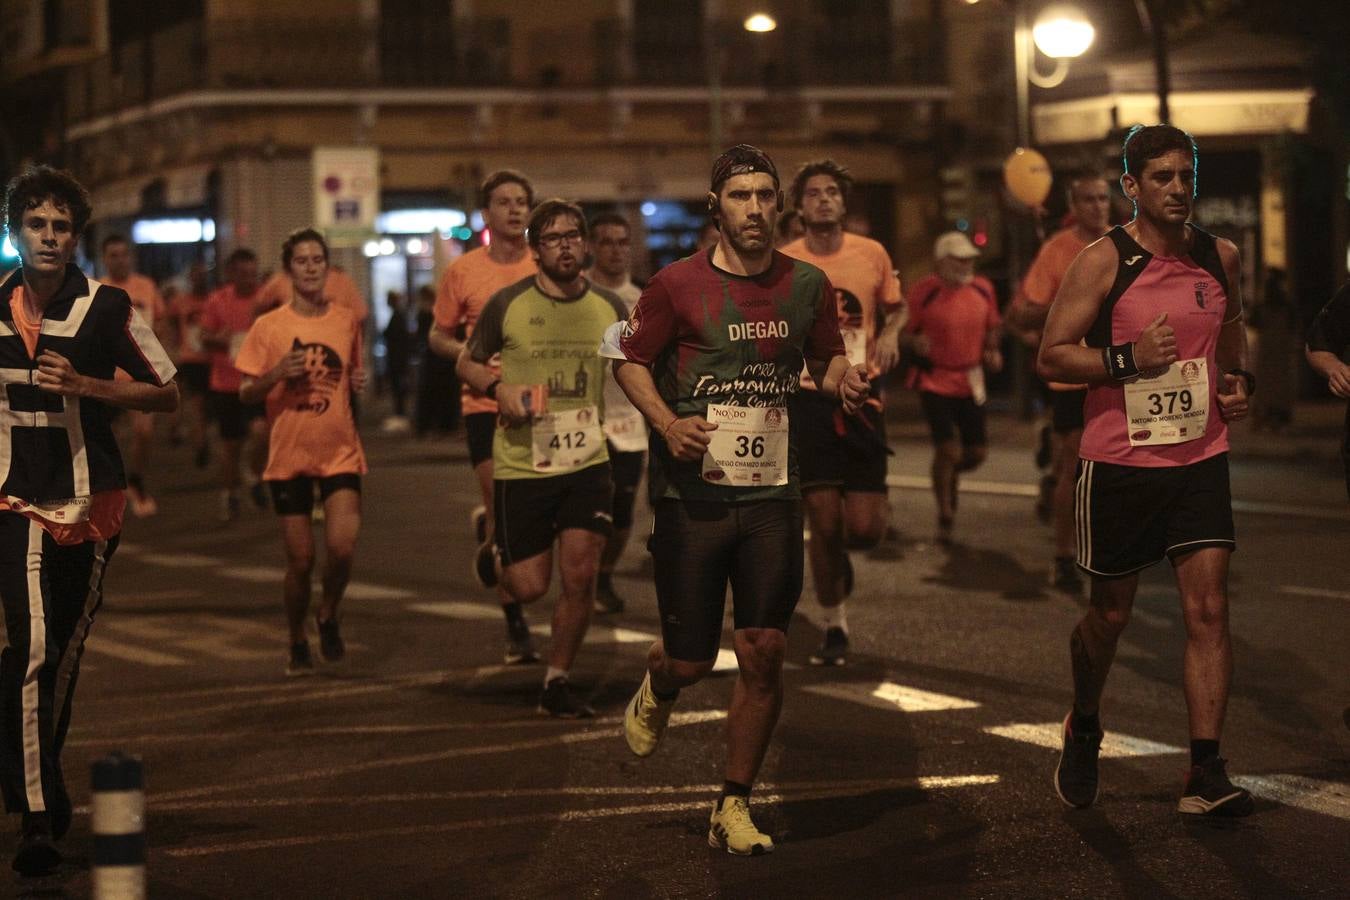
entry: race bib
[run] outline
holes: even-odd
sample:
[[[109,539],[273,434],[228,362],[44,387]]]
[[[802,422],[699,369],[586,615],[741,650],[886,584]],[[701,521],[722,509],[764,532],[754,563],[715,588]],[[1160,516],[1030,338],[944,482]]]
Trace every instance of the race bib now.
[[[845,353],[851,365],[864,365],[868,363],[866,332],[860,328],[840,328],[845,348]]]
[[[1124,386],[1128,434],[1130,446],[1164,445],[1182,443],[1200,438],[1206,432],[1210,398],[1207,361],[1204,357],[1174,362],[1163,374],[1147,378],[1142,377]]]
[[[641,452],[646,450],[648,446],[647,432],[644,420],[640,413],[625,411],[617,415],[611,415],[606,418],[604,425],[604,434],[619,452]]]
[[[577,409],[538,415],[531,421],[531,434],[534,471],[553,474],[574,470],[593,460],[604,448],[604,438],[596,406],[588,406]]]
[[[711,435],[711,442],[703,458],[702,476],[705,481],[736,487],[755,487],[783,485],[788,483],[788,415],[785,407],[758,408],[710,404],[706,414],[707,422],[720,426]]]

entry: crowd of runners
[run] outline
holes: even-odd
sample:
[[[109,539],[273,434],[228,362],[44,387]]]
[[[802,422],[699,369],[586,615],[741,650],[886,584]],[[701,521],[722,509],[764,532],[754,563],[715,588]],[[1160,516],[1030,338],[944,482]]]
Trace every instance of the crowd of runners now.
[[[624,717],[623,738],[639,758],[655,753],[681,690],[709,674],[720,650],[729,585],[738,675],[729,708],[724,788],[711,813],[708,842],[742,856],[774,849],[750,817],[750,795],[782,706],[786,636],[809,566],[825,637],[808,662],[842,667],[849,656],[850,552],[877,545],[889,528],[884,378],[899,366],[918,397],[932,437],[936,540],[953,542],[961,478],[986,458],[985,375],[1001,369],[1004,325],[992,283],[975,272],[981,250],[959,230],[936,238],[932,274],[904,288],[883,245],[844,228],[855,188],[847,169],[829,158],[806,162],[786,181],[764,151],[739,144],[714,160],[705,199],[712,231],[697,252],[660,270],[641,288],[630,279],[633,228],[617,212],[588,217],[572,201],[537,198],[526,174],[501,169],[483,182],[478,202],[492,241],[453,260],[437,287],[428,348],[453,363],[461,384],[464,433],[480,501],[471,519],[474,575],[501,603],[508,664],[542,663],[539,711],[565,719],[595,714],[569,677],[592,617],[626,611],[611,574],[630,539],[640,481],[646,476],[653,523],[648,541],[661,630]],[[15,868],[26,875],[50,871],[72,815],[59,764],[82,647],[102,598],[102,574],[117,546],[125,503],[136,516],[155,515],[153,447],[157,416],[174,415],[201,468],[217,457],[220,517],[234,519],[245,501],[276,512],[287,562],[283,586],[289,676],[311,673],[310,616],[324,661],[342,660],[341,604],[357,548],[366,462],[353,405],[366,383],[365,302],[351,277],[331,265],[324,235],[304,227],[288,236],[267,282],[253,250],[234,250],[214,291],[199,264],[170,299],[132,269],[129,242],[113,235],[100,243],[102,279],[89,278],[72,261],[91,212],[87,193],[67,172],[39,167],[15,177],[6,190],[5,224],[23,264],[0,285],[0,375],[6,383],[0,451],[0,588],[9,639],[0,668],[0,758],[6,811],[23,814]],[[1052,395],[1049,580],[1075,596],[1088,586],[1086,613],[1066,641],[1073,677],[1054,789],[1068,806],[1086,808],[1097,800],[1102,692],[1144,568],[1170,560],[1186,625],[1184,688],[1192,762],[1177,808],[1194,815],[1247,816],[1252,797],[1228,779],[1219,746],[1232,671],[1226,582],[1235,542],[1228,473],[1228,424],[1244,417],[1256,382],[1247,365],[1239,259],[1235,246],[1190,224],[1199,154],[1187,133],[1161,124],[1129,133],[1119,186],[1135,211],[1127,225],[1109,227],[1110,184],[1095,172],[1068,180],[1071,224],[1046,242],[1008,308],[1008,328],[1037,349],[1037,369]],[[1308,356],[1339,396],[1350,396],[1350,305],[1342,292],[1317,321]],[[533,643],[524,607],[549,593],[556,561],[558,584],[546,656]],[[319,602],[312,602],[316,520],[324,538]]]

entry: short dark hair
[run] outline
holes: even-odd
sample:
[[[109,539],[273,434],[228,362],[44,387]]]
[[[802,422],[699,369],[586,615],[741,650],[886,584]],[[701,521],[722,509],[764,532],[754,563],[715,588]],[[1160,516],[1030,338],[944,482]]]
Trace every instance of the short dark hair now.
[[[1198,149],[1194,139],[1188,132],[1165,123],[1147,126],[1137,125],[1128,132],[1123,143],[1123,155],[1124,173],[1139,178],[1148,161],[1174,150],[1189,153],[1192,158],[1193,171],[1198,177]]]
[[[107,248],[114,244],[124,244],[130,246],[130,241],[124,234],[113,232],[104,237],[100,243],[100,252],[106,252]]]
[[[244,247],[240,247],[231,252],[226,261],[226,266],[231,266],[242,261],[248,261],[257,262],[258,258],[256,253],[252,250]]]
[[[87,226],[92,213],[92,207],[88,191],[69,171],[42,165],[28,167],[9,181],[6,187],[4,203],[4,219],[7,229],[12,233],[17,233],[21,226],[24,213],[50,200],[54,206],[70,215],[75,235],[81,234]]]
[[[486,177],[479,189],[479,209],[486,209],[490,204],[492,192],[498,187],[507,183],[514,183],[520,185],[526,193],[527,205],[534,207],[534,191],[531,183],[523,173],[513,169],[502,169],[493,172]]]
[[[791,207],[799,210],[806,183],[810,178],[819,175],[829,176],[836,182],[846,207],[854,184],[854,179],[845,167],[828,158],[805,162],[794,175],[790,193]]]
[[[617,211],[608,210],[597,214],[589,221],[589,230],[593,233],[597,229],[603,226],[614,226],[623,227],[626,231],[631,231],[631,225],[627,218]]]
[[[300,242],[312,241],[318,243],[322,248],[325,261],[329,259],[329,248],[322,234],[310,226],[291,232],[283,242],[281,255],[283,268],[288,269],[296,247]]]
[[[582,238],[587,238],[589,233],[586,219],[582,209],[576,204],[560,198],[552,198],[542,202],[531,211],[527,224],[526,235],[529,246],[537,249],[539,245],[540,232],[560,216],[567,215],[573,217],[577,222]]]
[[[1078,186],[1082,183],[1100,181],[1110,185],[1110,180],[1106,175],[1096,171],[1085,169],[1072,172],[1067,175],[1063,183],[1066,197],[1068,202],[1072,203]]]

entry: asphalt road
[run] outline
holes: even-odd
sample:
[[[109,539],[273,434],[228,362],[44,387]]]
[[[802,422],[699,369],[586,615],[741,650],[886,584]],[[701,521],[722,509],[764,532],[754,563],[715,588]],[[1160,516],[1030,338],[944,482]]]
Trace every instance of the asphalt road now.
[[[216,498],[182,451],[160,451],[160,516],[129,523],[86,654],[65,761],[79,810],[60,874],[24,884],[0,874],[0,890],[36,897],[88,895],[88,762],[113,748],[142,757],[146,768],[151,897],[697,897],[759,894],[768,897],[1332,897],[1350,892],[1350,731],[1346,731],[1349,585],[1343,571],[1350,521],[1335,466],[1265,460],[1234,463],[1240,548],[1233,561],[1232,596],[1236,675],[1222,752],[1259,799],[1257,813],[1243,822],[1186,822],[1174,810],[1186,761],[1185,713],[1180,691],[1182,626],[1168,567],[1148,573],[1107,690],[1102,795],[1093,811],[1066,811],[1051,788],[1059,722],[1069,702],[1066,642],[1080,604],[1047,588],[1048,530],[1034,520],[1026,448],[997,448],[985,470],[967,479],[953,550],[932,544],[933,504],[922,488],[928,448],[902,436],[892,465],[895,536],[876,552],[856,556],[857,590],[849,606],[854,652],[847,667],[826,671],[804,665],[820,634],[809,589],[791,633],[785,709],[753,803],[757,822],[779,841],[771,857],[737,859],[706,846],[707,815],[721,777],[724,711],[735,673],[726,670],[682,694],[672,729],[653,758],[631,758],[618,727],[657,621],[645,550],[635,541],[616,579],[630,611],[596,619],[574,675],[602,715],[589,723],[558,723],[535,713],[542,668],[500,666],[504,631],[492,597],[471,581],[468,515],[477,497],[458,441],[414,442],[371,436],[363,534],[344,622],[350,660],[307,679],[286,679],[280,597],[281,550],[272,516],[252,509],[231,525],[216,522]],[[539,640],[546,640],[550,599],[528,610]]]

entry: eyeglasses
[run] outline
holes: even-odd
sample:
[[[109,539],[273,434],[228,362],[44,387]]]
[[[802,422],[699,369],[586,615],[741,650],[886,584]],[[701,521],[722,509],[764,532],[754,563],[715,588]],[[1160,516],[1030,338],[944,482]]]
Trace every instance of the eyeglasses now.
[[[540,235],[539,239],[539,244],[544,247],[550,249],[556,249],[564,243],[573,244],[579,244],[583,242],[584,238],[580,231],[575,229],[570,231],[562,233],[551,233]]]

